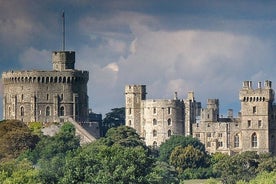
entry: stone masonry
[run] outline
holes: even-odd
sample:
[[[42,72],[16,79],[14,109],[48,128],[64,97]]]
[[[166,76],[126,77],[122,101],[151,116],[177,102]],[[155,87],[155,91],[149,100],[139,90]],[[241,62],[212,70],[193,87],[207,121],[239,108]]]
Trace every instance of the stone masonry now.
[[[63,122],[65,117],[70,117],[79,122],[87,121],[88,117],[88,107],[87,84],[89,77],[88,71],[75,70],[75,51],[54,51],[52,54],[53,71],[10,71],[2,73],[2,80],[4,89],[3,98],[3,119],[18,119],[24,122],[32,122],[36,121],[41,122]]]
[[[241,103],[241,110],[237,117],[233,117],[233,110],[229,108],[227,117],[220,116],[219,111],[219,99],[208,99],[206,108],[201,108],[201,103],[195,101],[193,92],[189,92],[187,99],[178,99],[176,93],[173,99],[150,99],[146,99],[146,85],[128,85],[125,87],[126,109],[126,125],[135,128],[140,135],[145,138],[145,144],[157,147],[172,135],[191,135],[197,138],[205,145],[206,149],[209,153],[222,152],[230,155],[245,151],[268,152],[276,155],[276,106],[274,103],[274,92],[271,81],[265,81],[263,88],[260,81],[258,87],[254,89],[251,81],[244,81],[239,94],[239,99]]]

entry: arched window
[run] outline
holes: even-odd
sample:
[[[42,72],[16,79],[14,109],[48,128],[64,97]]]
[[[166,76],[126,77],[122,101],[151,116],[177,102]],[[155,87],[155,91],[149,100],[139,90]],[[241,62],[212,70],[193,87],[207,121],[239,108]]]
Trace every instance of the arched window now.
[[[169,127],[171,125],[171,121],[170,117],[167,121]]]
[[[155,140],[153,143],[153,149],[157,149],[157,142]]]
[[[60,116],[64,116],[65,112],[64,114],[64,107],[62,107],[64,106],[60,107]]]
[[[157,131],[155,130],[153,130],[153,137],[156,137],[157,135]]]
[[[170,137],[172,133],[171,134],[171,130],[168,130],[168,137]]]
[[[50,116],[50,107],[48,105],[46,108],[46,116]]]
[[[128,121],[129,126],[131,126],[131,120]]]
[[[234,137],[234,147],[239,147],[239,135],[237,133]]]
[[[20,109],[20,115],[23,116],[24,116],[24,109],[23,105]]]
[[[254,132],[251,137],[252,147],[255,148],[257,147],[257,141],[258,143],[257,138],[257,134]]]
[[[155,119],[153,119],[153,125],[157,125],[157,120]]]

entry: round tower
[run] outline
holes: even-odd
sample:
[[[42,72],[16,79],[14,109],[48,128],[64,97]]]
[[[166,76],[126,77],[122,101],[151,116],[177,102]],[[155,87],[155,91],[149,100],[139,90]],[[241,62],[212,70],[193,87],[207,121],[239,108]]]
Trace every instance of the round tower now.
[[[37,121],[42,122],[55,122],[64,121],[68,116],[79,122],[82,121],[87,121],[88,117],[88,107],[87,84],[89,77],[88,71],[80,71],[74,69],[75,57],[75,52],[67,51],[58,51],[53,53],[52,57],[54,71],[11,71],[2,73],[3,91],[3,119],[18,119],[27,122]]]

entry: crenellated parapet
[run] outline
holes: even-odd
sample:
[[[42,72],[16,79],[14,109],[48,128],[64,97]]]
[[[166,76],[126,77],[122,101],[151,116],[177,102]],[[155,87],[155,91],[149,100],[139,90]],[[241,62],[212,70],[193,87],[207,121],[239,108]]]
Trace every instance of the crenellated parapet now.
[[[3,72],[2,77],[3,82],[4,84],[33,83],[47,83],[45,84],[52,83],[86,83],[89,79],[89,72],[87,71],[82,71],[75,70],[71,71],[61,71],[63,72],[57,71],[15,71]]]
[[[242,89],[240,91],[239,98],[241,102],[273,102],[274,100],[274,91],[272,88],[272,82],[267,80],[264,82],[264,86],[262,86],[261,82],[258,82],[257,88],[253,88],[252,83],[252,81],[245,81],[244,80]]]

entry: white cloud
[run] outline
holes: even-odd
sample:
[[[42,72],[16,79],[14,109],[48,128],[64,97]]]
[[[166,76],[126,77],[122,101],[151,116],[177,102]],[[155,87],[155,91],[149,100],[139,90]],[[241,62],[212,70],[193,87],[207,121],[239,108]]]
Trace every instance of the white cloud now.
[[[43,70],[50,69],[52,65],[51,58],[51,52],[46,50],[38,50],[32,47],[24,51],[19,57],[19,61],[22,66],[23,69],[31,70],[35,69],[39,69]]]

